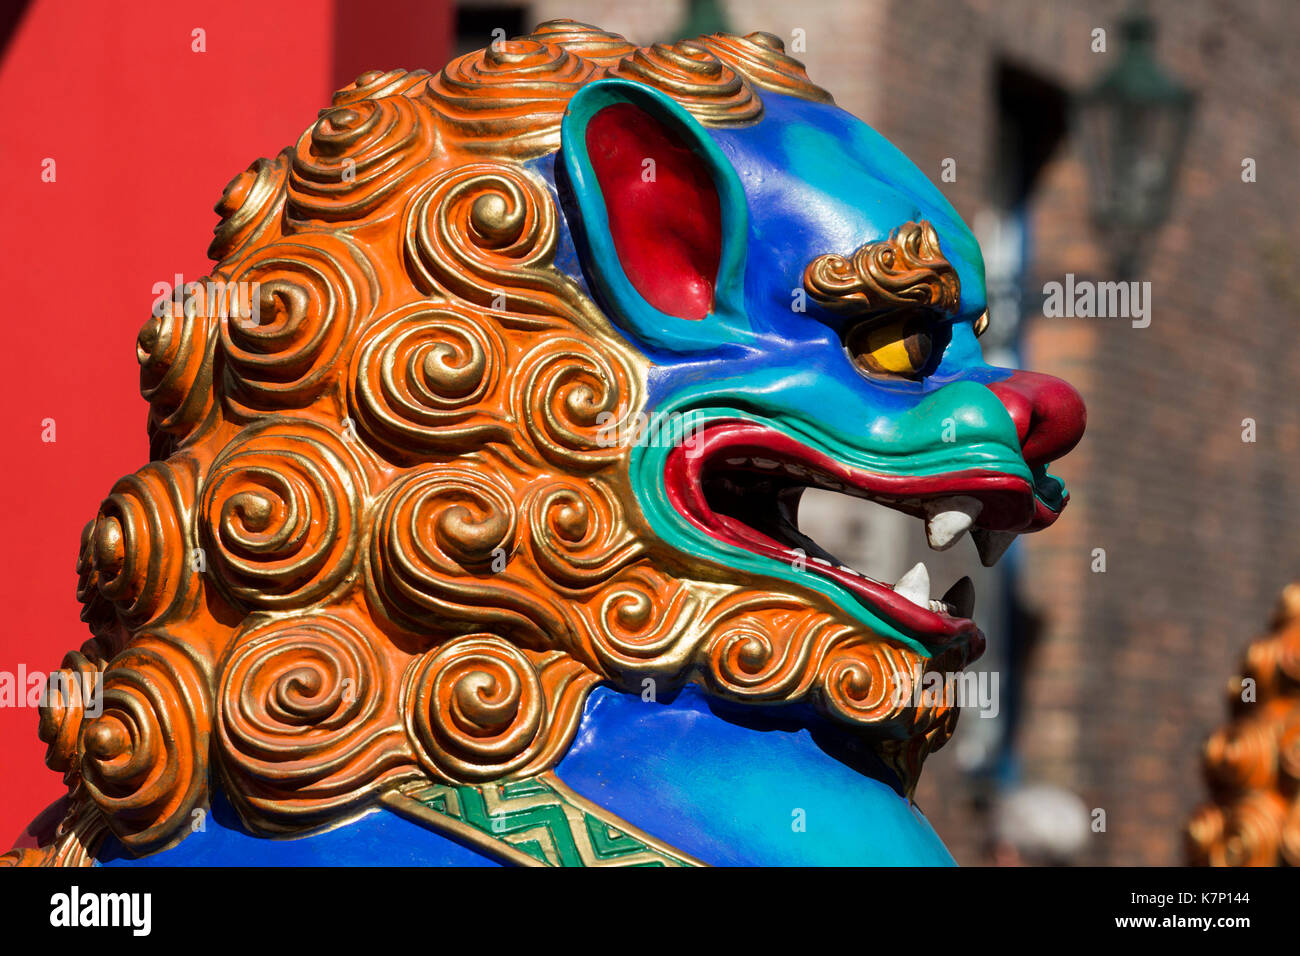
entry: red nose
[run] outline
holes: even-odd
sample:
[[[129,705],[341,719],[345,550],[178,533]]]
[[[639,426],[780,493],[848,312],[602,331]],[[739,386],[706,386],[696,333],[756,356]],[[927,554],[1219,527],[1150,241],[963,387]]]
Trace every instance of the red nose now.
[[[1009,379],[987,385],[1006,407],[1014,421],[1025,461],[1032,466],[1045,464],[1066,455],[1081,440],[1086,424],[1086,409],[1080,394],[1065,381],[1045,374],[1016,370]]]

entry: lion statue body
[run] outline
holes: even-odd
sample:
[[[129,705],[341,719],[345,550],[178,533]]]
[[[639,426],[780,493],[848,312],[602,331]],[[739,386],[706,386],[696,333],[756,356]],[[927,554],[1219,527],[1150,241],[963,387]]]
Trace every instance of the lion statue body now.
[[[977,338],[988,323],[980,248],[949,202],[895,147],[834,104],[770,34],[718,35],[642,48],[585,24],[557,20],[429,72],[367,72],[340,93],[293,147],[237,176],[218,202],[211,275],[159,300],[136,340],[152,460],[115,484],[82,537],[78,590],[92,639],[65,658],[41,714],[40,734],[69,790],[6,861],[36,865],[282,863],[466,865],[941,864],[952,859],[910,798],[924,758],[952,735],[957,707],[916,694],[925,672],[957,672],[982,652],[969,578],[933,597],[924,564],[891,585],[843,565],[797,529],[798,495],[809,486],[869,499],[916,517],[940,550],[970,534],[985,564],[1059,514],[1067,495],[1045,466],[1079,441],[1084,406],[1063,381],[985,365]]]

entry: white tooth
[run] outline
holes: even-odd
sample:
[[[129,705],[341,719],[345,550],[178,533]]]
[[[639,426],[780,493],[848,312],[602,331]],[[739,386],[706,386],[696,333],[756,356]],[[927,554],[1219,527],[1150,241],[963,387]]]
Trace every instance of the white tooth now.
[[[930,548],[941,551],[952,547],[971,526],[982,509],[982,502],[970,496],[954,496],[933,501],[927,505],[926,533]]]
[[[833,566],[830,561],[820,557],[814,557],[810,559],[815,563],[829,567]]]
[[[987,567],[993,567],[1017,536],[1015,532],[1002,532],[977,529],[971,533],[983,565]]]
[[[748,461],[748,459],[741,457],[737,458],[732,458],[726,459],[726,464],[734,466],[745,465]]]
[[[903,575],[894,586],[895,592],[923,608],[928,607],[930,587],[929,573],[923,562],[918,562],[914,567]]]
[[[807,469],[802,466],[793,464],[785,464],[785,471],[796,476],[806,478],[809,474]]]
[[[777,468],[780,462],[768,459],[755,457],[753,460],[754,465],[763,469],[773,469]]]
[[[839,570],[859,577],[859,573],[855,570],[845,565],[840,565]]]

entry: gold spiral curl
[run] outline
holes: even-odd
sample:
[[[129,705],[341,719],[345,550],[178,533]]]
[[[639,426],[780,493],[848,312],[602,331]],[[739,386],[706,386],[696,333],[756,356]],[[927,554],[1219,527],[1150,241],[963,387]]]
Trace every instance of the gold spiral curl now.
[[[352,571],[360,541],[360,522],[367,482],[362,464],[340,438],[325,427],[309,422],[268,418],[245,429],[214,461],[203,486],[200,504],[202,541],[210,554],[218,585],[240,606],[267,610],[301,607],[323,599],[340,586]]]
[[[741,613],[719,620],[711,629],[712,636],[704,650],[709,682],[722,694],[753,701],[803,698],[811,685],[826,649],[823,635],[827,622],[799,607],[775,599],[743,608]]]
[[[292,223],[352,221],[362,219],[380,209],[412,172],[436,154],[435,120],[422,103],[402,95],[363,98],[325,110],[315,124],[302,135],[294,151],[288,185],[288,213]]]
[[[700,637],[694,626],[703,602],[686,583],[659,571],[647,560],[616,574],[588,603],[578,605],[584,641],[600,670],[630,683],[651,676],[665,685],[676,686],[689,668]]]
[[[782,40],[771,33],[754,32],[744,36],[714,34],[695,38],[694,42],[706,48],[714,55],[759,88],[818,102],[833,103],[833,98],[829,92],[811,82],[803,65],[797,60],[787,55]]]
[[[313,234],[263,247],[244,259],[231,276],[232,295],[248,299],[248,305],[228,304],[221,318],[221,345],[225,360],[225,399],[227,408],[238,418],[251,419],[270,411],[305,408],[335,383],[346,363],[338,361],[355,328],[367,322],[378,291],[373,271],[356,245],[338,234]]]
[[[95,586],[104,599],[112,603],[125,624],[134,627],[163,619],[181,607],[184,600],[198,587],[196,575],[188,565],[192,543],[192,514],[196,482],[188,462],[151,462],[135,473],[118,480],[101,506],[90,535],[89,547]]]
[[[393,459],[413,463],[437,454],[462,454],[488,443],[509,441],[510,431],[497,392],[507,364],[506,346],[499,331],[479,314],[459,306],[433,306],[422,302],[405,306],[377,321],[364,335],[355,353],[350,374],[349,406],[364,432]]]
[[[1205,772],[1212,785],[1227,794],[1269,787],[1275,782],[1277,765],[1277,751],[1272,727],[1261,721],[1251,721],[1231,724],[1215,732],[1206,742],[1204,752]]]
[[[1283,836],[1283,828],[1287,815],[1287,805],[1278,793],[1261,791],[1249,794],[1232,805],[1227,812],[1220,846],[1213,851],[1219,858],[1217,865],[1230,867],[1272,865],[1278,856]]]
[[[1278,773],[1293,793],[1300,794],[1300,738],[1300,708],[1295,708],[1277,723],[1275,734],[1275,743]]]
[[[603,73],[600,66],[559,46],[528,38],[496,41],[484,49],[456,58],[428,81],[423,93],[457,139],[458,146],[470,153],[507,157],[520,161],[543,155],[559,147],[560,122],[569,100],[577,90]]]
[[[636,46],[618,34],[605,31],[592,25],[565,18],[557,18],[540,23],[526,38],[559,47],[601,67],[611,67],[636,50]]]
[[[877,642],[846,642],[831,649],[824,659],[817,677],[820,705],[828,714],[850,723],[878,725],[902,724],[910,728],[930,722],[904,718],[905,712],[914,706],[913,696],[919,676],[915,659],[893,645]]]
[[[205,795],[212,705],[206,665],[192,656],[194,652],[163,632],[149,631],[136,634],[132,645],[114,659],[103,674],[103,714],[85,724],[81,738],[80,775],[91,798],[107,818],[112,829],[125,846],[139,855],[159,849],[175,836]]]
[[[92,659],[77,651],[70,651],[65,656],[40,706],[38,736],[47,746],[45,762],[52,769],[66,774],[77,769],[80,753],[80,736],[88,705],[93,705],[103,688],[104,661]]]
[[[756,124],[763,116],[763,104],[745,77],[719,58],[704,45],[695,41],[680,41],[673,44],[658,43],[637,50],[623,59],[613,70],[614,75],[644,83],[668,94],[704,125],[717,128]]]
[[[609,437],[629,432],[626,426],[636,414],[641,400],[635,375],[625,356],[596,342],[567,336],[555,336],[547,338],[520,359],[512,386],[511,402],[516,420],[522,424],[529,439],[545,460],[569,470],[584,471],[600,468],[620,459],[626,454],[625,443]]]
[[[419,95],[431,74],[426,70],[409,71],[402,69],[386,70],[368,70],[359,75],[352,83],[333,94],[331,105],[335,107],[350,106],[367,99],[401,95],[411,97]]]
[[[468,465],[430,466],[401,478],[387,493],[375,515],[366,562],[367,595],[373,607],[395,624],[420,635],[432,632],[458,633],[487,626],[537,642],[562,627],[527,578],[521,577],[509,566],[517,547],[516,491],[502,475]]]
[[[223,665],[218,703],[217,748],[223,771],[237,782],[232,791],[245,819],[266,831],[288,831],[316,824],[358,805],[408,759],[402,732],[393,725],[396,692],[386,658],[368,634],[338,614],[318,613],[256,623],[238,635]]]
[[[432,180],[412,200],[405,215],[404,256],[413,282],[425,295],[454,296],[489,310],[501,324],[521,324],[510,312],[542,317],[568,313],[573,309],[560,293],[565,283],[551,266],[557,241],[557,207],[545,187],[524,169],[504,164],[476,163],[455,167]],[[547,327],[532,320],[525,328]]]
[[[258,244],[278,237],[280,216],[284,206],[288,172],[292,150],[286,149],[273,158],[259,158],[226,185],[214,209],[220,218],[213,230],[214,236],[207,250],[207,256],[215,262],[228,261]]]
[[[99,589],[97,572],[95,568],[95,534],[99,516],[83,525],[76,571],[79,576],[75,595],[82,606],[80,617],[94,635],[106,635],[117,629],[118,621],[112,602],[106,599]]]
[[[455,782],[473,782],[526,774],[532,766],[547,764],[566,747],[577,727],[581,703],[597,677],[576,661],[556,651],[542,654],[523,651],[506,639],[487,634],[474,634],[452,640],[411,663],[405,686],[403,707],[408,735],[423,766],[437,777]]]
[[[150,405],[148,429],[152,441],[164,432],[172,444],[185,439],[207,418],[213,407],[212,382],[214,352],[217,339],[217,305],[209,300],[208,291],[224,284],[221,278],[205,277],[188,285],[166,303],[160,302],[138,332],[136,344],[137,360],[140,366],[140,393]]]
[[[569,589],[580,589],[603,583],[644,552],[644,547],[630,532],[618,500],[605,482],[593,477],[587,484],[563,478],[549,481],[530,493],[525,500],[522,511],[527,515],[531,553],[538,568],[556,586]]]

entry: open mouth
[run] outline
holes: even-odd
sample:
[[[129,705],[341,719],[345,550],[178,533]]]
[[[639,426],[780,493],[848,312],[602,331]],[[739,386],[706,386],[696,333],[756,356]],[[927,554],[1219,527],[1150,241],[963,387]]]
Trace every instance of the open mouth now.
[[[1030,483],[1019,476],[974,468],[932,476],[893,476],[847,466],[775,429],[747,421],[729,420],[709,424],[689,447],[680,446],[672,451],[665,466],[666,489],[673,506],[699,529],[718,540],[833,581],[867,607],[930,647],[941,647],[979,633],[973,621],[975,593],[970,577],[963,577],[937,595],[925,564],[920,562],[892,584],[877,580],[838,559],[798,529],[798,506],[803,490],[814,487],[872,501],[923,520],[929,545],[937,551],[952,548],[969,532],[983,565],[993,566],[1020,531],[1036,530],[1055,520],[1056,514],[1036,500]]]

